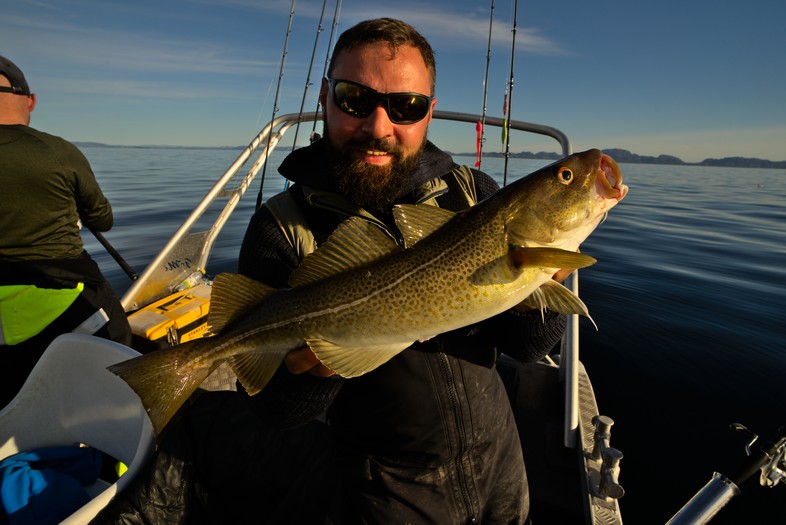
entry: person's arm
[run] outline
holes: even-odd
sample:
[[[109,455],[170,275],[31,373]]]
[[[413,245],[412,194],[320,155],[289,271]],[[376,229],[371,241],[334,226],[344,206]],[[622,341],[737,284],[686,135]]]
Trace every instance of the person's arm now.
[[[63,163],[66,168],[72,170],[72,175],[76,183],[74,188],[77,211],[82,222],[85,227],[101,232],[109,231],[113,224],[113,218],[112,207],[102,191],[88,161],[78,148],[67,142],[66,153],[66,158]]]

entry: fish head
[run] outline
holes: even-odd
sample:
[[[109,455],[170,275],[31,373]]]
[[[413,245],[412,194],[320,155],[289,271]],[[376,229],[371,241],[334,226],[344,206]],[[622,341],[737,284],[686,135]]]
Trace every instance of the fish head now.
[[[596,149],[586,151],[572,155],[543,168],[508,186],[521,185],[513,191],[509,216],[506,222],[506,231],[509,243],[521,246],[549,246],[575,251],[597,226],[611,209],[627,195],[628,191],[617,163],[609,156]]]

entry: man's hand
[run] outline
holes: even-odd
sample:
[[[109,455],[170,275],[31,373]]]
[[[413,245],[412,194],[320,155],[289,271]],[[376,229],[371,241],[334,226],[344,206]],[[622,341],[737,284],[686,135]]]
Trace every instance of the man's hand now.
[[[290,351],[286,355],[284,359],[285,364],[290,372],[294,374],[300,374],[306,372],[319,377],[329,377],[335,375],[335,372],[323,365],[308,346],[304,346]]]
[[[576,269],[562,269],[557,272],[556,272],[552,278],[554,280],[560,283],[561,283]]]

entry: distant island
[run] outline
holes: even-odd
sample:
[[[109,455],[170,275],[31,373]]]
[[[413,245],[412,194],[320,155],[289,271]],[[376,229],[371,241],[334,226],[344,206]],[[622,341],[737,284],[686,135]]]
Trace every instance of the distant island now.
[[[773,161],[755,158],[739,157],[709,158],[697,163],[686,162],[675,156],[668,155],[650,156],[639,155],[624,149],[611,148],[602,150],[619,163],[653,164],[672,165],[753,168],[786,169],[786,161]],[[553,152],[542,152],[534,153],[526,151],[511,153],[509,158],[528,159],[559,160],[563,155]],[[483,152],[484,157],[499,158],[505,157],[503,152]],[[451,153],[452,155],[469,156],[473,157],[477,154],[473,153]]]
[[[773,161],[755,158],[739,157],[709,158],[697,163],[685,162],[678,157],[669,155],[645,156],[636,154],[624,149],[611,148],[602,150],[620,163],[653,164],[672,165],[753,168],[786,169],[786,161]],[[155,145],[125,146],[110,145],[96,142],[73,142],[79,147],[114,148],[163,149],[203,149],[226,150],[242,150],[246,146],[177,146]],[[526,151],[515,153],[510,153],[510,158],[527,159],[558,160],[563,156],[555,152],[541,152],[535,153]],[[491,158],[501,158],[505,156],[502,152],[484,152],[483,156]],[[475,152],[465,153],[447,152],[454,156],[476,156]]]

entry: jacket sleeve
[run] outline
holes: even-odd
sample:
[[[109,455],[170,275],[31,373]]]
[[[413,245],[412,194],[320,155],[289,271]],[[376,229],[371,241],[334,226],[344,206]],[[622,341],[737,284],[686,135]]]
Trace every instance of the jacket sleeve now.
[[[113,217],[112,208],[108,200],[103,193],[88,161],[78,148],[68,143],[67,153],[70,157],[69,161],[63,164],[73,169],[72,176],[76,182],[75,191],[75,196],[77,211],[82,222],[87,227],[102,232],[110,230],[113,224]]]
[[[337,376],[326,378],[317,377],[307,373],[301,374],[293,374],[282,364],[265,389],[255,396],[248,396],[240,385],[238,389],[245,396],[254,411],[269,424],[281,428],[292,428],[306,423],[320,416],[332,402],[340,390],[345,380]],[[279,288],[286,287],[289,274],[300,264],[295,251],[286,239],[268,209],[262,206],[251,219],[241,246],[238,269],[240,273],[264,283]]]

